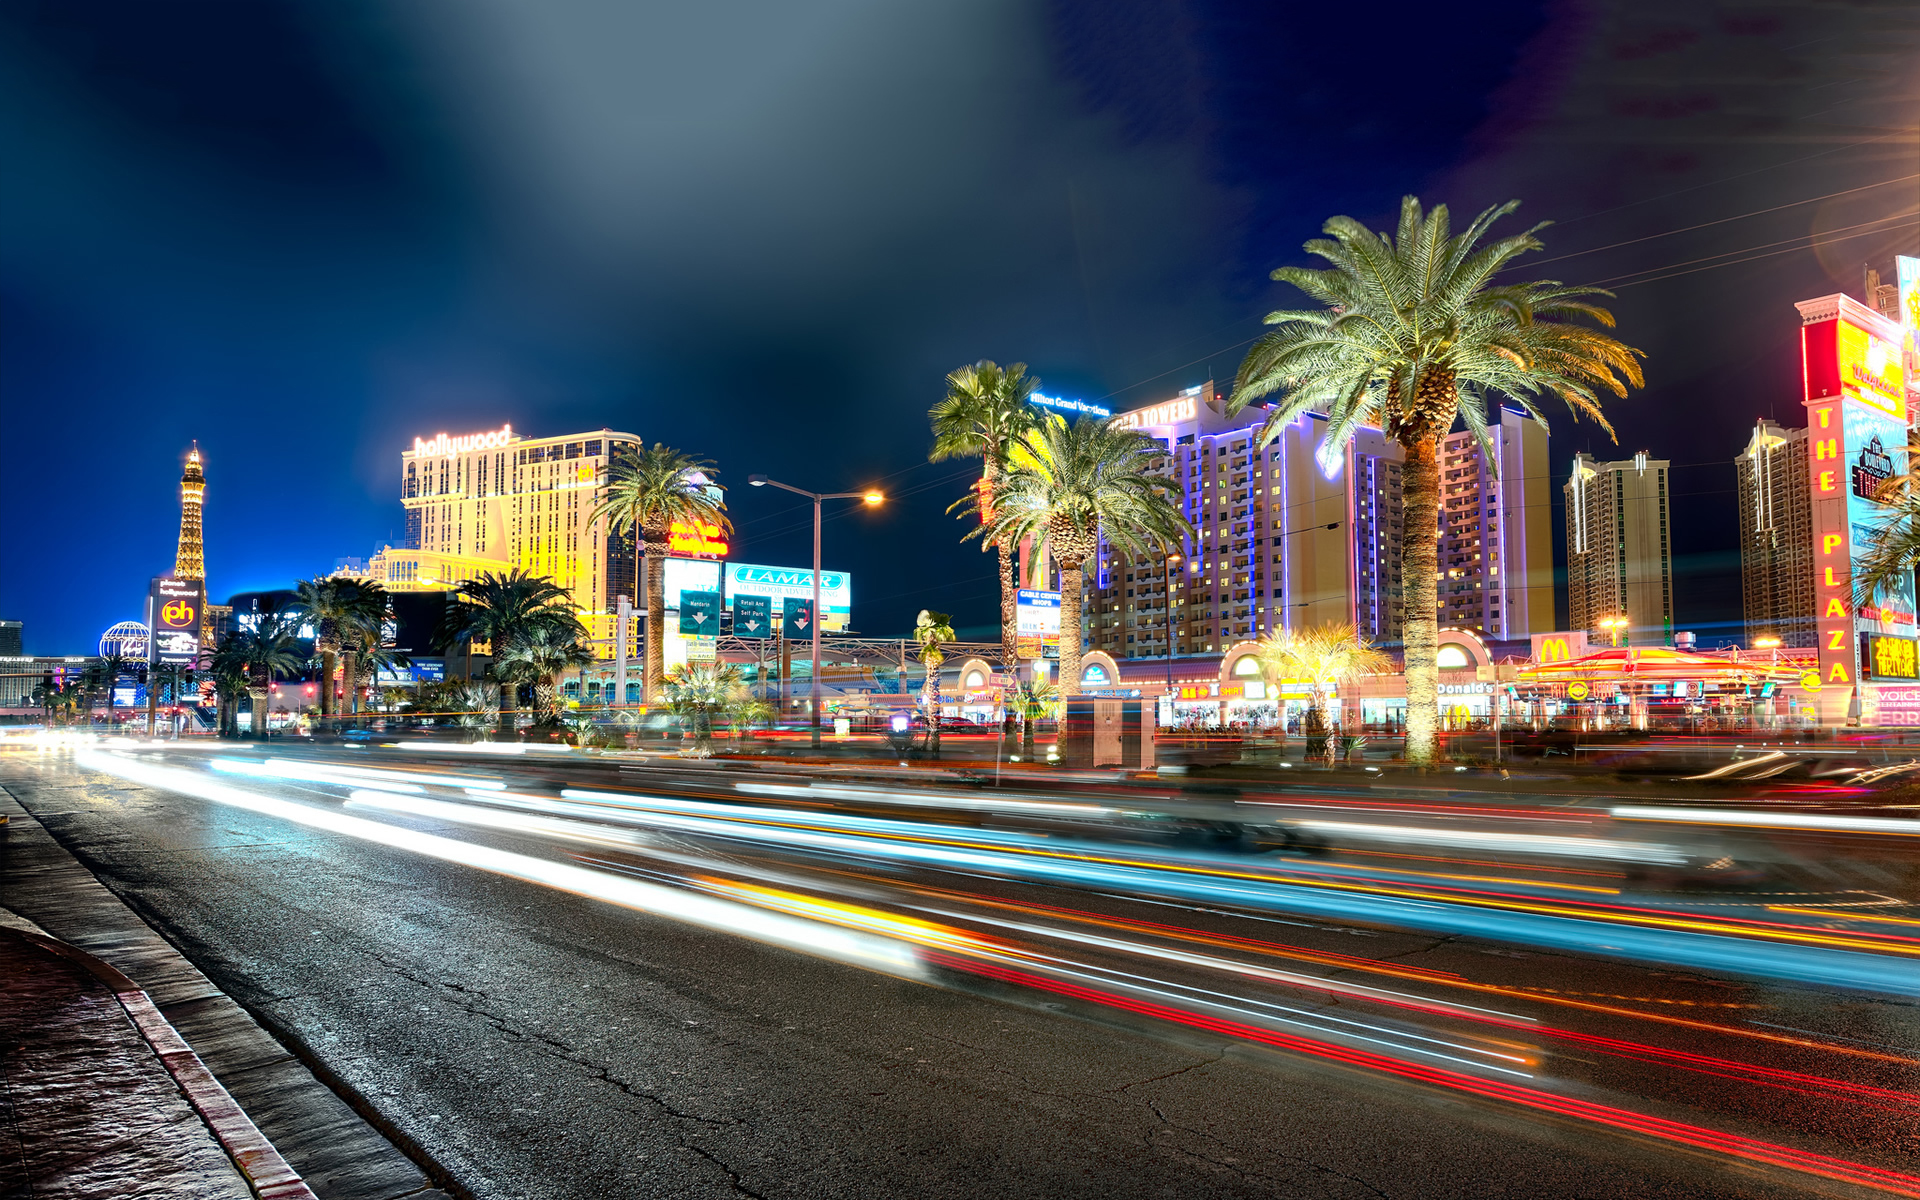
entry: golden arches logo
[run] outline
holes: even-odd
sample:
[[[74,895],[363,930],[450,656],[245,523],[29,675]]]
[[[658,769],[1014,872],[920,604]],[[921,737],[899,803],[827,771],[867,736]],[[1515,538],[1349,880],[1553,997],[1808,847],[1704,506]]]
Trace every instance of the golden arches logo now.
[[[1574,657],[1568,639],[1561,637],[1545,638],[1541,643],[1537,662],[1546,663],[1569,661]]]
[[[166,604],[161,611],[162,620],[166,625],[177,628],[190,626],[195,618],[194,606],[184,600],[176,599]]]

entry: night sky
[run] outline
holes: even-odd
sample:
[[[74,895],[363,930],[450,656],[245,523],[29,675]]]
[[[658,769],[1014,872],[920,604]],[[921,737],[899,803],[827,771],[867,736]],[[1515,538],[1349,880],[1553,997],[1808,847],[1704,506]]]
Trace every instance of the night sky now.
[[[1740,615],[1732,461],[1757,415],[1799,421],[1795,299],[1861,289],[1863,269],[1920,249],[1920,25],[1912,7],[1489,2],[1468,6],[947,2],[640,4],[604,0],[0,4],[0,198],[0,617],[25,620],[29,653],[88,653],[106,625],[141,614],[147,578],[172,566],[181,456],[197,438],[207,459],[210,594],[283,586],[399,539],[398,454],[414,436],[512,426],[531,437],[610,427],[713,458],[734,488],[737,558],[797,566],[808,558],[807,513],[788,496],[743,486],[753,472],[823,491],[882,484],[896,502],[827,524],[827,564],[853,571],[857,628],[898,635],[922,606],[953,611],[964,635],[983,636],[996,611],[993,567],[944,512],[974,468],[926,462],[926,414],[950,368],[981,357],[1028,362],[1050,392],[1126,408],[1233,371],[1262,314],[1298,295],[1266,280],[1334,212],[1384,225],[1408,190],[1464,212],[1518,196],[1525,220],[1555,219],[1534,274],[1619,287],[1620,335],[1648,352],[1648,389],[1612,408],[1621,446],[1564,418],[1553,423],[1554,488],[1576,449],[1622,458],[1643,447],[1675,463],[1679,622],[1713,644]]]

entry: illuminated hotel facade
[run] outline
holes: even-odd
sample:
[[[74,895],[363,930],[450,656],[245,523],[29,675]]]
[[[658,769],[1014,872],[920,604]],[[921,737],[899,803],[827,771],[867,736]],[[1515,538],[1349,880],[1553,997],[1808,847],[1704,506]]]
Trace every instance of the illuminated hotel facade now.
[[[1762,418],[1735,461],[1741,547],[1742,607],[1747,644],[1751,647],[1761,638],[1776,637],[1785,648],[1812,648],[1815,643],[1812,500],[1809,488],[1810,463],[1806,429],[1789,429]]]
[[[1267,412],[1255,406],[1229,417],[1223,396],[1209,383],[1113,419],[1162,441],[1167,453],[1155,463],[1197,530],[1168,577],[1166,561],[1117,555],[1104,542],[1089,579],[1088,645],[1117,659],[1216,654],[1279,628],[1352,621],[1362,635],[1378,643],[1399,642],[1404,618],[1402,451],[1376,429],[1357,430],[1340,470],[1330,479],[1314,457],[1327,428],[1325,417],[1309,413],[1287,423],[1265,447],[1255,444]],[[1489,471],[1472,433],[1449,434],[1442,447],[1440,618],[1444,624],[1475,629],[1501,640],[1554,629],[1545,431],[1521,414],[1504,411],[1489,431],[1500,471]]]
[[[510,427],[456,437],[419,438],[401,456],[401,501],[406,513],[403,545],[385,547],[370,560],[363,574],[393,591],[443,591],[479,576],[517,568],[548,579],[567,592],[595,639],[610,639],[618,596],[636,597],[633,536],[612,533],[591,515],[604,496],[608,469],[617,453],[640,442],[635,435],[606,430],[538,438],[523,437]]]

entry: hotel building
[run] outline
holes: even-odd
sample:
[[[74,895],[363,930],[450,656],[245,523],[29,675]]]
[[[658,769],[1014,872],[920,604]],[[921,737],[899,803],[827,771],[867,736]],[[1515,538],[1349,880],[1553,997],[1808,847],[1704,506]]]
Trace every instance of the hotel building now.
[[[1610,639],[1611,633],[1600,621],[1623,616],[1628,622],[1628,639],[1639,638],[1639,644],[1665,644],[1674,633],[1667,460],[1652,460],[1644,450],[1630,460],[1600,463],[1584,452],[1576,454],[1569,480],[1564,486],[1567,525],[1569,628]]]
[[[385,547],[359,572],[396,592],[448,590],[469,579],[517,568],[549,579],[566,591],[595,638],[610,638],[618,595],[636,596],[633,536],[612,534],[591,515],[603,497],[608,467],[619,450],[640,443],[636,436],[607,430],[542,438],[525,438],[508,427],[459,437],[418,438],[401,456],[401,501],[406,512],[404,544]]]
[[[1154,466],[1178,495],[1197,535],[1178,552],[1169,588],[1168,563],[1116,554],[1104,543],[1089,578],[1088,645],[1117,659],[1216,654],[1278,628],[1351,621],[1369,639],[1386,644],[1400,640],[1403,615],[1401,450],[1375,429],[1357,431],[1339,471],[1330,479],[1314,457],[1326,429],[1326,418],[1308,413],[1285,425],[1265,447],[1255,444],[1267,410],[1253,406],[1230,418],[1212,383],[1113,419],[1152,435],[1167,447]],[[1443,498],[1441,620],[1505,640],[1553,628],[1551,548],[1547,530],[1545,433],[1523,415],[1507,412],[1492,431],[1500,475],[1488,473],[1472,434],[1449,435],[1442,452]]]
[[[1813,568],[1812,499],[1809,490],[1809,454],[1806,429],[1787,429],[1768,419],[1759,420],[1744,451],[1735,458],[1739,516],[1743,617],[1748,646],[1760,637],[1777,637],[1785,647],[1808,648],[1815,644],[1815,593]]]

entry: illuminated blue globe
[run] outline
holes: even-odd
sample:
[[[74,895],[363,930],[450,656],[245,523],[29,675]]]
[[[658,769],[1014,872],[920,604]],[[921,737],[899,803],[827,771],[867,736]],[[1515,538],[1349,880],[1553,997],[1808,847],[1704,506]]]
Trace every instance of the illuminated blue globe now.
[[[133,659],[145,659],[148,655],[150,632],[146,625],[137,621],[124,621],[114,625],[102,634],[99,643],[99,654],[104,657],[116,654]]]

